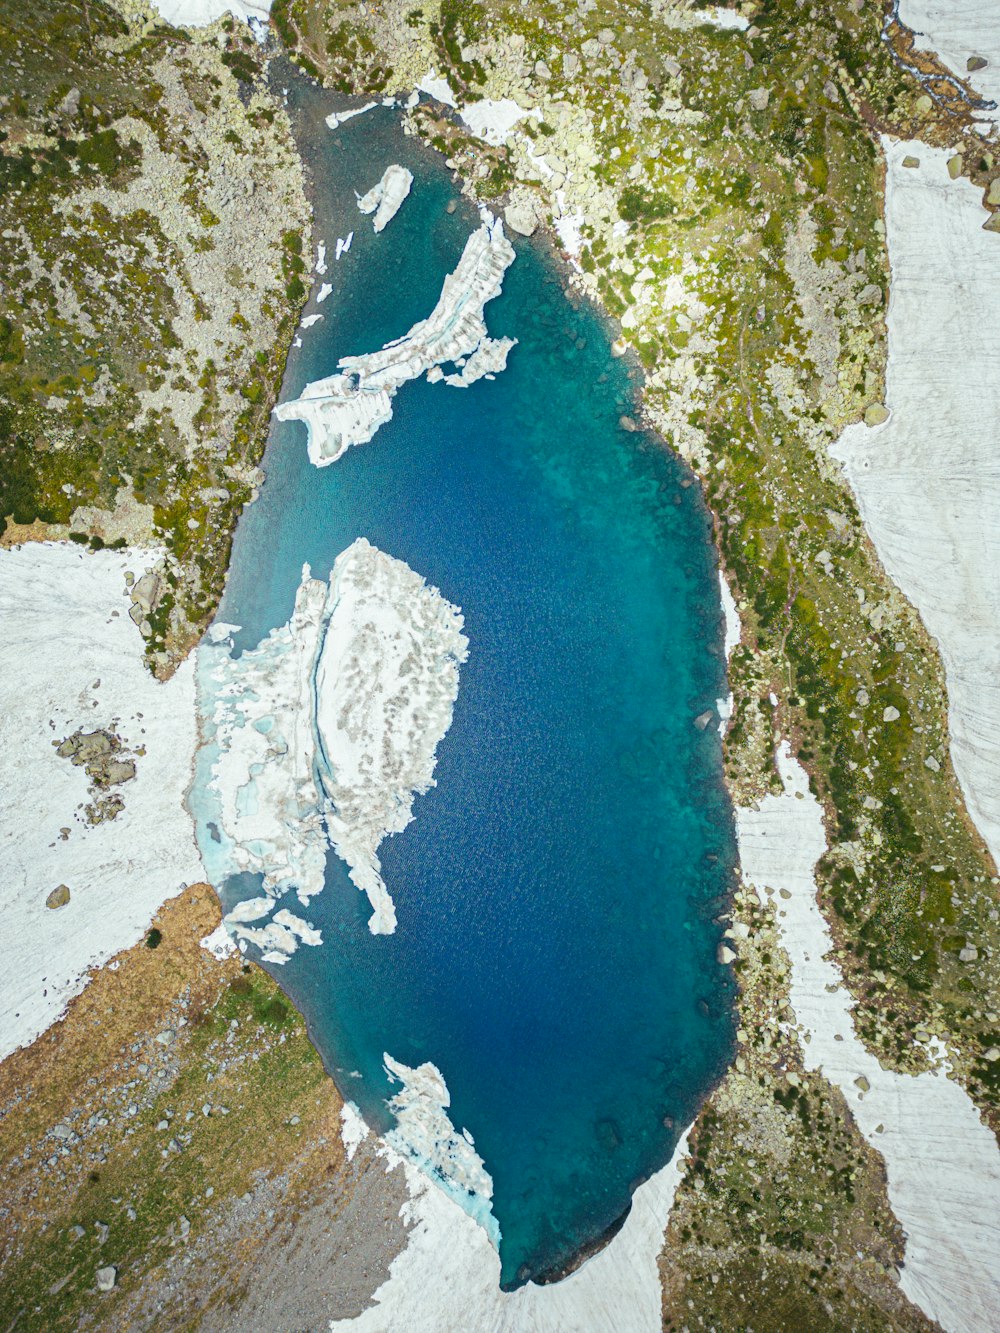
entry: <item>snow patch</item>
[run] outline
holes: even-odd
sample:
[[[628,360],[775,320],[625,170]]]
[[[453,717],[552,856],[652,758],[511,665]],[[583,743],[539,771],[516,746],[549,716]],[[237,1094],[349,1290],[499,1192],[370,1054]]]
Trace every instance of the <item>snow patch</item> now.
[[[805,1065],[819,1071],[844,1093],[860,1131],[885,1159],[889,1202],[906,1234],[905,1263],[899,1285],[906,1296],[950,1333],[975,1333],[987,1327],[1000,1327],[1000,1278],[996,1263],[1000,1213],[1000,1150],[964,1089],[947,1077],[947,1064],[916,1076],[887,1072],[856,1037],[852,1014],[854,1003],[832,958],[833,942],[817,901],[813,867],[827,849],[821,807],[809,788],[808,776],[783,741],[776,757],[785,794],[766,796],[756,809],[737,809],[737,831],[744,881],[755,888],[762,903],[773,901],[782,942],[791,962],[790,999],[802,1033]],[[790,897],[774,897],[783,889]]]
[[[272,0],[151,0],[153,8],[170,24],[177,27],[205,27],[228,12],[247,21],[255,20],[255,36],[257,36],[256,23],[267,23]]]
[[[901,22],[915,32],[917,49],[936,52],[947,66],[962,79],[967,79],[982,97],[1000,103],[1000,9],[995,0],[899,0],[899,15]],[[969,73],[966,64],[971,57],[987,58],[987,68]],[[990,114],[995,120],[1000,113],[995,110]]]
[[[194,664],[189,658],[166,684],[155,680],[144,663],[144,642],[128,614],[125,572],[139,576],[160,559],[157,549],[85,552],[70,543],[32,543],[0,552],[0,708],[5,739],[0,751],[0,835],[3,839],[3,875],[0,879],[0,929],[4,943],[4,965],[0,972],[0,1059],[33,1040],[63,1013],[67,1002],[84,988],[87,972],[140,940],[162,903],[204,877],[184,803],[196,744]],[[136,776],[121,788],[125,808],[115,818],[90,827],[76,812],[88,796],[85,772],[57,755],[53,744],[78,730],[112,726],[136,755]],[[70,889],[70,902],[58,912],[46,908],[46,895],[63,883]]]
[[[372,101],[362,106],[339,112],[334,112],[326,117],[325,122],[329,128],[336,129],[352,119],[376,108],[380,104]]]
[[[457,106],[455,96],[446,78],[429,71],[417,85],[417,89],[443,104],[453,108]]]
[[[887,168],[886,223],[891,272],[886,399],[892,417],[880,427],[849,427],[833,449],[858,499],[861,515],[888,573],[915,606],[939,644],[947,682],[952,759],[969,812],[1000,866],[1000,582],[1000,480],[995,423],[1000,419],[1000,236],[984,231],[980,192],[963,179],[952,181],[947,170],[948,150],[883,140]],[[919,157],[919,167],[902,167],[907,155]]]
[[[510,98],[496,100],[486,98],[462,107],[458,114],[473,135],[494,146],[505,144],[511,132],[520,121],[526,118],[541,119],[541,114],[537,109],[527,110]]]

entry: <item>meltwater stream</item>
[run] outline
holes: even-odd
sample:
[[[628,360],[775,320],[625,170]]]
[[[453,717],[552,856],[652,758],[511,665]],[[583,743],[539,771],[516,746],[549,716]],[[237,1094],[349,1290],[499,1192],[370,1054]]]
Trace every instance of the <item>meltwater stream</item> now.
[[[447,1080],[454,1126],[468,1129],[493,1181],[504,1286],[558,1272],[621,1217],[636,1185],[660,1167],[732,1053],[734,981],[716,957],[736,854],[716,727],[699,730],[693,720],[726,693],[719,592],[709,517],[693,478],[657,439],[618,424],[633,407],[634,386],[597,313],[566,295],[565,276],[543,242],[515,239],[517,257],[485,315],[491,336],[518,338],[504,373],[463,390],[419,380],[399,390],[390,423],[324,470],[309,465],[301,423],[274,424],[265,459],[266,483],[238,526],[220,621],[238,624],[237,649],[250,649],[290,616],[304,561],[326,579],[336,556],[360,536],[407,564],[463,610],[470,645],[450,729],[439,746],[434,788],[415,802],[413,823],[381,846],[383,874],[399,915],[395,935],[371,935],[368,904],[331,851],[324,890],[302,912],[324,934],[321,948],[301,948],[273,974],[302,1012],[340,1089],[379,1131],[392,1128],[384,1051],[410,1067],[432,1060]],[[379,108],[330,131],[323,123],[331,97],[293,79],[289,94],[304,155],[315,179],[316,239],[326,241],[333,292],[289,360],[282,399],[333,371],[340,355],[373,351],[429,313],[479,216],[464,200],[449,214],[454,187],[441,159],[402,134],[396,113]],[[394,161],[414,171],[414,190],[386,231],[376,236],[354,203]],[[212,803],[203,762],[191,801],[209,862]],[[353,248],[335,263],[335,240],[355,230]],[[245,884],[221,886],[226,904],[249,895]]]

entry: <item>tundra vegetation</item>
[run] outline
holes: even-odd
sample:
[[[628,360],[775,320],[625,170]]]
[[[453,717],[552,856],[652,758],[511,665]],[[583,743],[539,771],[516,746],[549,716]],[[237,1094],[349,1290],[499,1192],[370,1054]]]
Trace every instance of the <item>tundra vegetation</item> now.
[[[167,674],[202,631],[222,589],[234,523],[252,490],[303,287],[301,254],[307,217],[300,165],[282,108],[265,84],[262,56],[247,25],[228,18],[208,33],[169,28],[137,0],[41,0],[31,7],[5,0],[0,5],[0,262],[0,516],[5,540],[67,536],[93,547],[142,542],[164,548],[151,606],[140,620],[152,668]]]

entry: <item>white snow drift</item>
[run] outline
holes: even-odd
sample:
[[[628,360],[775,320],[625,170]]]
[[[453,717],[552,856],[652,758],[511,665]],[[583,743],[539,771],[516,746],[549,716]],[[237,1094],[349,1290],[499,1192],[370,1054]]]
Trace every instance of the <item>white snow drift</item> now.
[[[0,971],[0,1058],[33,1040],[61,1014],[68,1000],[83,989],[87,972],[138,941],[163,902],[204,877],[184,803],[196,742],[193,662],[185,662],[167,684],[157,683],[145,665],[143,640],[128,615],[125,570],[139,576],[158,559],[156,550],[87,553],[68,543],[32,543],[0,552],[0,702],[4,742],[0,750],[0,931],[4,944],[4,964]],[[77,811],[88,798],[86,773],[58,756],[53,746],[79,728],[86,731],[112,727],[135,755],[136,777],[120,787],[125,809],[112,820],[90,827]],[[70,903],[57,911],[46,907],[46,896],[61,883],[70,888]]]
[[[821,807],[809,788],[808,777],[783,741],[776,756],[785,794],[767,796],[756,809],[737,809],[737,828],[743,878],[756,889],[763,904],[773,899],[782,943],[791,961],[790,999],[801,1031],[805,1066],[818,1070],[844,1093],[861,1132],[885,1159],[890,1206],[906,1232],[905,1264],[899,1282],[905,1295],[949,1333],[973,1333],[1000,1326],[1000,1276],[995,1259],[1000,1248],[1000,1150],[964,1089],[946,1077],[947,1065],[916,1076],[885,1071],[856,1036],[852,1017],[853,1001],[833,960],[827,957],[834,945],[817,901],[813,867],[826,849]]]
[[[892,416],[882,427],[849,427],[833,450],[857,496],[861,514],[889,574],[916,607],[940,646],[947,681],[952,758],[971,816],[1000,864],[1000,582],[1000,365],[1000,236],[984,231],[980,193],[966,181],[949,179],[946,151],[886,140],[887,184],[886,218],[891,274],[886,401]],[[901,166],[906,156],[918,157],[918,168]]]
[[[510,1294],[500,1291],[500,1258],[483,1228],[447,1194],[384,1141],[377,1150],[388,1172],[403,1162],[409,1196],[400,1213],[411,1226],[405,1248],[392,1263],[389,1277],[375,1293],[373,1306],[353,1320],[332,1320],[329,1329],[343,1333],[466,1333],[472,1328],[498,1333],[662,1333],[662,1296],[657,1260],[686,1155],[687,1134],[680,1141],[671,1162],[634,1193],[631,1210],[621,1230],[607,1246],[561,1282],[541,1287],[531,1283]],[[350,1157],[369,1132],[355,1109],[346,1105],[343,1114],[343,1137]]]

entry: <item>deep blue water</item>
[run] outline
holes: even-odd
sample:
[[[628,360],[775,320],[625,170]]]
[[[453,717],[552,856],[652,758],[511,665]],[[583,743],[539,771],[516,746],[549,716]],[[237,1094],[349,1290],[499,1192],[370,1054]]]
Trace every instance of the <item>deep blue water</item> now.
[[[409,564],[464,610],[470,649],[450,730],[439,748],[435,789],[416,801],[414,822],[382,847],[383,875],[399,912],[396,935],[374,938],[367,929],[368,906],[331,853],[326,890],[305,913],[325,933],[323,948],[302,948],[275,976],[309,1021],[315,1042],[346,1094],[380,1130],[390,1127],[382,1051],[409,1065],[432,1059],[448,1081],[454,1124],[469,1128],[494,1182],[505,1286],[563,1265],[621,1215],[634,1187],[668,1159],[678,1135],[732,1054],[734,981],[715,959],[736,854],[717,733],[695,729],[692,719],[725,693],[720,600],[708,513],[686,469],[654,438],[619,427],[635,391],[628,367],[610,356],[610,335],[593,310],[567,299],[564,274],[543,244],[515,239],[518,256],[486,318],[491,333],[519,338],[504,374],[466,390],[415,382],[396,395],[394,420],[331,467],[308,464],[302,424],[275,424],[265,459],[267,482],[239,525],[220,618],[241,625],[240,646],[252,646],[290,615],[304,560],[325,578],[337,554],[360,535]],[[283,398],[333,370],[338,356],[376,349],[429,312],[479,217],[464,202],[447,214],[454,187],[440,160],[401,134],[393,114],[379,109],[331,133],[321,125],[330,98],[296,83],[292,90],[304,151],[316,177],[318,237],[327,241],[334,293],[288,365]],[[380,238],[353,204],[393,160],[416,174],[414,192]],[[354,249],[337,265],[332,258],[335,238],[355,229]]]

